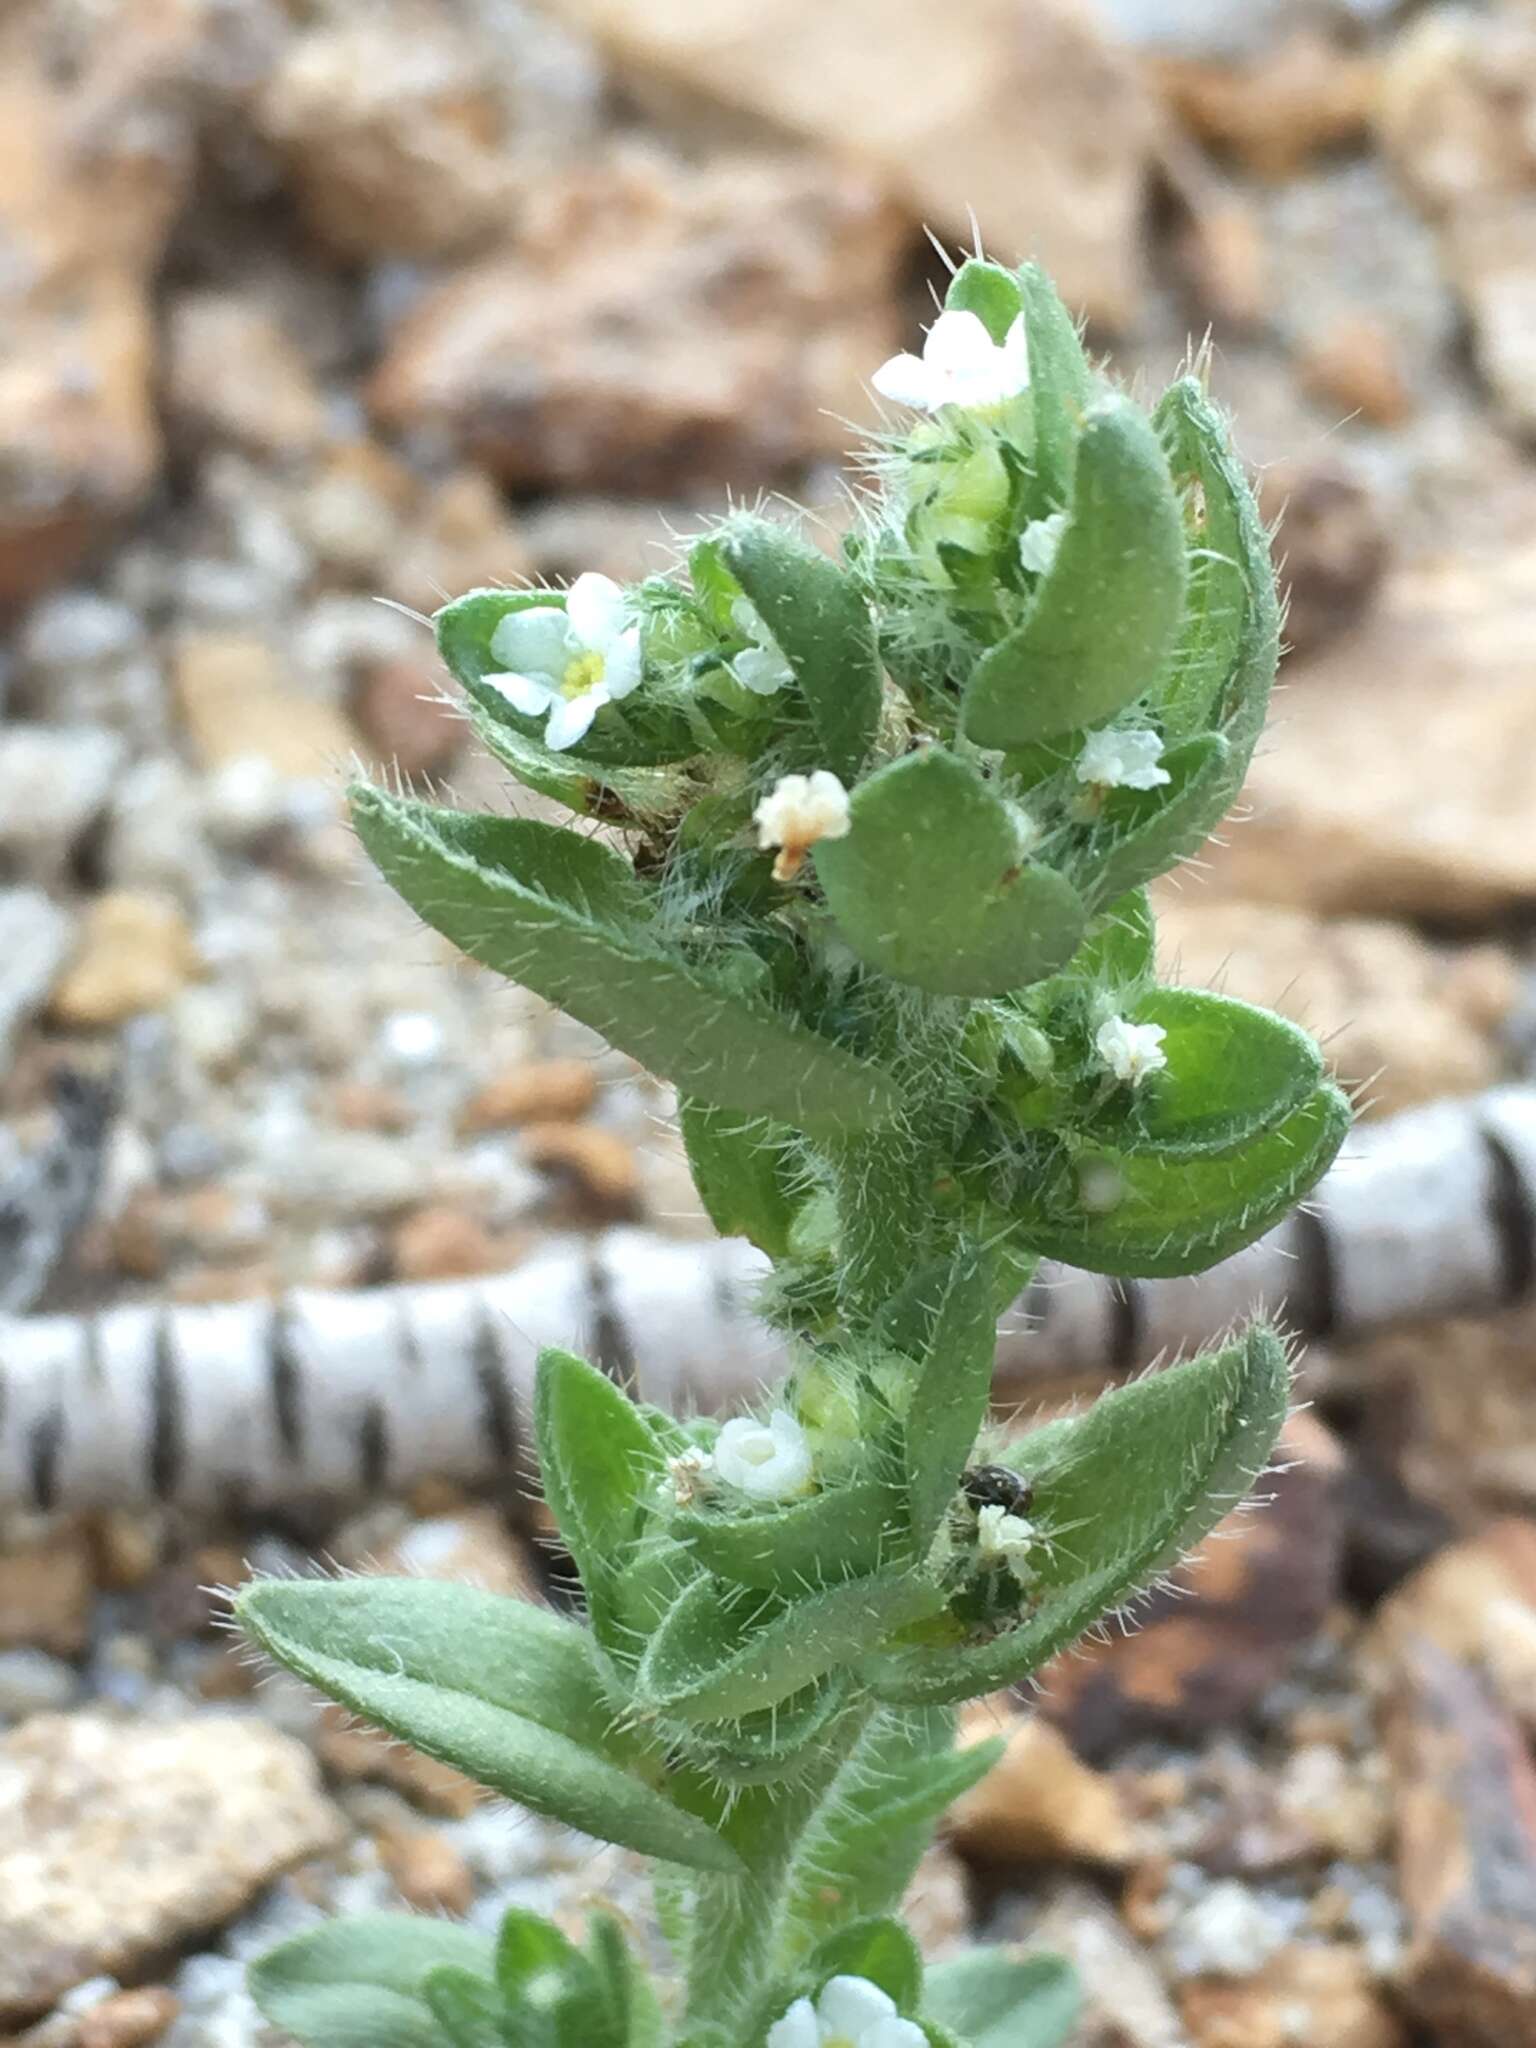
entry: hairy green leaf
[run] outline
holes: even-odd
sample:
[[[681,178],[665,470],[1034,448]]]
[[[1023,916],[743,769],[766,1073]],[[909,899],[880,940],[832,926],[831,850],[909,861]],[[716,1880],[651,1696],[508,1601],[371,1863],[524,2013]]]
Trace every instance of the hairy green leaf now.
[[[741,1585],[783,1593],[788,1596],[877,1571],[902,1544],[902,1501],[896,1490],[878,1477],[864,1477],[753,1515],[717,1512],[707,1507],[677,1513],[670,1522],[673,1531],[708,1569]]]
[[[257,1581],[239,1593],[234,1608],[241,1625],[279,1661],[343,1704],[418,1748],[533,1809],[650,1855],[714,1870],[732,1870],[737,1860],[727,1844],[640,1774],[642,1750],[616,1727],[591,1638],[578,1625],[524,1602],[456,1584],[408,1579],[363,1578],[339,1581]]]
[[[774,1259],[787,1255],[791,1230],[799,1203],[789,1153],[793,1135],[782,1126],[686,1099],[679,1104],[679,1119],[693,1181],[711,1221],[723,1236],[744,1236]]]
[[[864,962],[898,979],[940,994],[981,995],[1007,993],[1052,973],[1069,961],[1085,929],[1087,910],[1071,884],[1053,869],[1028,860],[1020,815],[972,768],[937,745],[890,763],[862,783],[852,798],[850,836],[821,842],[813,852],[817,874],[843,936]]]
[[[475,1973],[449,1964],[431,1969],[421,1981],[421,1995],[442,2032],[454,2048],[554,2048],[553,2036],[543,2015],[534,2016],[535,2026],[509,2034],[500,1998],[494,1985]]]
[[[630,1559],[645,1509],[665,1475],[665,1460],[656,1436],[633,1402],[601,1372],[570,1353],[549,1347],[539,1354],[535,1383],[534,1425],[540,1474],[547,1500],[586,1589],[593,1628],[606,1647],[623,1648],[627,1635],[614,1614],[614,1581]]]
[[[912,1536],[919,1557],[925,1552],[955,1494],[987,1410],[996,1351],[996,1313],[986,1262],[969,1246],[958,1254],[945,1279],[915,1382],[903,1432],[904,1462]]]
[[[1182,614],[1186,574],[1185,537],[1165,458],[1152,426],[1131,402],[1117,397],[1098,401],[1090,410],[1078,443],[1071,516],[1025,621],[979,660],[966,690],[962,716],[966,736],[982,747],[1008,749],[1108,719],[1153,683],[1171,648]]]
[[[685,1091],[722,1107],[828,1130],[863,1128],[891,1115],[899,1094],[891,1078],[788,1017],[739,994],[663,950],[639,922],[645,894],[624,859],[604,846],[538,820],[472,816],[394,797],[364,785],[352,791],[352,813],[364,845],[384,875],[428,923],[473,957],[552,1001]]]
[[[251,1964],[247,1980],[252,1997],[268,2022],[307,2048],[443,2048],[446,2037],[422,1994],[422,1982],[432,1970],[451,1965],[490,1985],[494,1948],[486,1935],[447,1922],[399,1913],[329,1922],[284,1942]]]
[[[1076,1973],[1064,1958],[1046,1954],[1017,1957],[1000,1948],[980,1948],[929,1969],[924,1983],[927,2013],[960,2035],[973,2048],[1056,2048],[1075,2028],[1083,2001]]]
[[[1065,506],[1071,498],[1078,438],[1096,394],[1096,379],[1081,344],[1076,324],[1044,270],[1034,262],[1023,263],[1016,274],[1026,325],[1030,367],[1030,390],[1034,427],[1034,458],[1041,513]]]

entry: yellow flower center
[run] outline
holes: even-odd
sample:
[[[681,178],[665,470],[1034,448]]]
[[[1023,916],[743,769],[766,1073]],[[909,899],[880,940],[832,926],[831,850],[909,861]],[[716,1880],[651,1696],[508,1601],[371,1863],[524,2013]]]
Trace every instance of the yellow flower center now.
[[[586,694],[601,682],[605,668],[604,656],[596,650],[589,650],[571,659],[565,670],[560,685],[562,695],[568,700],[573,700]]]

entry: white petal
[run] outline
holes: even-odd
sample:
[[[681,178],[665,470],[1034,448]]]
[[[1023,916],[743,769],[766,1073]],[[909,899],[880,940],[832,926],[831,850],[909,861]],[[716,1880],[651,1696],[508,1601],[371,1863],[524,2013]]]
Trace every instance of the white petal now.
[[[559,692],[551,681],[538,676],[515,673],[493,673],[484,676],[483,681],[498,691],[519,712],[529,716],[540,716],[559,700]]]
[[[773,694],[793,681],[793,670],[778,649],[755,646],[744,650],[729,665],[737,680],[752,693],[764,696]]]
[[[889,1995],[868,1980],[853,1976],[838,1976],[830,1980],[818,1999],[816,2009],[824,2030],[860,2041],[866,2029],[896,2015],[896,2007]]]
[[[605,650],[602,686],[611,700],[617,700],[630,694],[640,682],[642,671],[641,635],[638,626],[632,626],[608,642]]]
[[[555,605],[538,605],[504,615],[491,636],[490,651],[494,660],[506,670],[560,677],[569,658],[569,626],[565,612]]]
[[[818,2048],[819,2032],[814,2011],[808,1998],[800,1998],[792,2005],[782,2018],[770,2027],[766,2039],[766,2048]]]
[[[1030,366],[1027,328],[1024,314],[1020,312],[1010,326],[1000,348],[1006,373],[1013,381],[1013,395],[1027,388],[1030,381]]]
[[[622,588],[607,576],[594,572],[583,572],[571,586],[566,597],[566,615],[576,636],[585,647],[606,650],[610,642],[618,636],[625,624],[626,602]]]
[[[577,743],[588,731],[598,711],[607,700],[607,692],[598,686],[573,699],[559,698],[551,709],[545,733],[545,743],[552,751],[565,751]]]
[[[857,2048],[927,2048],[927,2039],[920,2026],[910,2020],[894,2016],[881,2019],[857,2038]]]
[[[944,377],[970,378],[990,372],[997,350],[985,325],[976,313],[968,310],[946,310],[940,314],[929,331],[924,344],[923,359],[926,366]]]
[[[872,374],[871,385],[876,392],[894,403],[924,411],[933,409],[942,401],[933,372],[927,364],[915,355],[904,353],[887,360]]]

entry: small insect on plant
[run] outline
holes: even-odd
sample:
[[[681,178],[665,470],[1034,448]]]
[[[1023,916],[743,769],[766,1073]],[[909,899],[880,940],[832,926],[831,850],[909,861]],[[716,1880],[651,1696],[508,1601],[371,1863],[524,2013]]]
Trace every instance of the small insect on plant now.
[[[363,784],[351,796],[361,840],[410,907],[469,955],[558,1005],[674,1085],[694,1180],[718,1230],[751,1238],[774,1262],[760,1307],[791,1344],[793,1370],[750,1415],[676,1418],[562,1350],[541,1357],[532,1424],[543,1488],[581,1582],[579,1617],[460,1586],[394,1579],[254,1583],[237,1597],[241,1623],[273,1657],[355,1712],[523,1805],[656,1859],[655,1946],[599,1911],[583,1940],[516,1910],[496,1937],[410,1916],[328,1925],[269,1954],[252,1973],[262,2011],[309,2048],[1045,2048],[1070,2028],[1076,1991],[1063,1965],[983,1949],[926,1969],[899,1906],[936,1819],[993,1762],[995,1745],[954,1749],[955,1704],[1015,1685],[1167,1572],[1248,1490],[1269,1459],[1290,1393],[1285,1348],[1264,1325],[1010,1440],[987,1423],[996,1318],[1045,1256],[1111,1276],[1192,1274],[1269,1230],[1328,1167],[1350,1116],[1306,1034],[1237,1000],[1158,984],[1146,884],[1192,854],[1232,806],[1265,715],[1279,628],[1266,533],[1198,368],[1144,413],[1093,364],[1045,275],[977,259],[960,266],[922,349],[876,371],[892,424],[872,442],[851,528],[835,557],[792,522],[735,512],[694,542],[677,572],[625,588],[589,573],[564,590],[474,590],[437,614],[437,641],[480,739],[514,779],[569,816],[471,815]]]

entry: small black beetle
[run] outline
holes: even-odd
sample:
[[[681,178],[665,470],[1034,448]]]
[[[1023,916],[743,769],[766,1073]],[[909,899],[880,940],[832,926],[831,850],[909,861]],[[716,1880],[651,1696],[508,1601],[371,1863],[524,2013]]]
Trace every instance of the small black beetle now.
[[[997,1465],[984,1465],[966,1470],[962,1475],[961,1487],[969,1504],[978,1512],[986,1506],[999,1506],[1010,1514],[1024,1515],[1033,1502],[1033,1485],[1014,1470]]]

